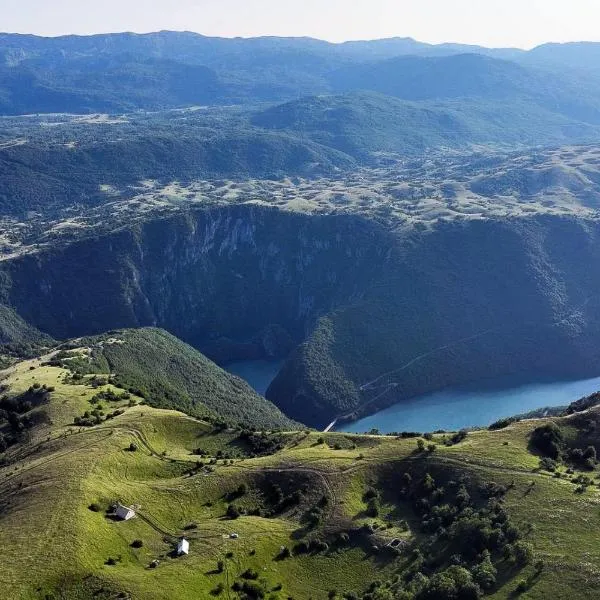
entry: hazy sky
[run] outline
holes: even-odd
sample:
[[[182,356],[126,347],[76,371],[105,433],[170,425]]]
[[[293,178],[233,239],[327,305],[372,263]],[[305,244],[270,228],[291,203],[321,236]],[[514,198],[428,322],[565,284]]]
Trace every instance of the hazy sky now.
[[[0,0],[0,31],[57,35],[71,33],[84,34],[102,32],[127,31],[145,32],[163,29],[196,31],[207,35],[236,36],[276,35],[293,36],[307,35],[333,41],[401,36],[410,36],[423,41],[434,42],[451,41],[496,46],[530,47],[547,41],[600,40],[600,0]]]

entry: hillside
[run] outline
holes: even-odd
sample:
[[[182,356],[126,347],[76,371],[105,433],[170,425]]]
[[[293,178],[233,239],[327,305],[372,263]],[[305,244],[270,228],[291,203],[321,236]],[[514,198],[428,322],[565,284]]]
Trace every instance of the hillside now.
[[[309,97],[268,108],[253,117],[253,124],[271,130],[283,131],[308,138],[322,145],[332,147],[364,161],[369,159],[374,153],[389,152],[404,155],[418,155],[428,150],[441,148],[468,149],[480,145],[492,145],[555,144],[574,139],[595,141],[600,133],[600,123],[590,123],[573,118],[558,111],[544,108],[528,99],[462,99],[415,102],[375,93],[361,92],[344,95]],[[402,91],[401,98],[409,98],[413,95],[400,83]],[[381,80],[387,82],[386,93],[395,92],[389,87],[390,78],[382,76]],[[419,71],[418,80],[423,76]]]
[[[119,408],[112,418],[94,426],[73,426],[73,420],[95,395],[109,392],[110,385],[91,386],[97,375],[74,381],[65,370],[33,359],[2,373],[4,389],[11,398],[35,389],[43,389],[45,419],[39,419],[16,444],[2,454],[0,494],[0,539],[6,556],[0,568],[3,594],[25,600],[42,598],[163,599],[167,593],[183,600],[201,597],[336,600],[344,598],[414,600],[468,598],[590,598],[597,592],[600,582],[595,565],[600,557],[595,539],[600,493],[595,482],[597,435],[597,409],[557,419],[499,424],[495,431],[389,437],[304,432],[251,436],[239,430],[219,428],[176,412],[140,406],[136,397],[114,403]],[[134,507],[135,517],[127,522],[113,518],[111,506],[118,501]],[[189,555],[176,557],[173,551],[182,535],[190,541]],[[541,444],[548,432],[555,446]]]
[[[108,376],[113,384],[143,398],[153,407],[178,410],[192,416],[199,416],[226,423],[242,424],[258,428],[294,428],[296,424],[284,416],[276,407],[254,392],[246,382],[222,370],[197,351],[163,330],[151,328],[116,331],[97,337],[85,338],[64,344],[62,353],[51,360],[51,364],[67,367],[79,374],[100,373]]]
[[[164,118],[141,120],[91,123],[61,123],[54,127],[55,136],[48,139],[40,137],[25,141],[8,141],[0,150],[0,210],[1,214],[22,217],[29,211],[41,212],[46,216],[53,216],[61,209],[98,206],[112,197],[103,190],[115,190],[127,198],[133,190],[140,191],[148,181],[172,182],[204,178],[245,178],[249,177],[278,178],[288,175],[314,176],[351,168],[355,164],[352,158],[334,149],[282,133],[256,129],[233,118],[224,127],[219,114],[196,119],[193,114],[187,118],[168,113]],[[31,132],[27,128],[24,135],[29,136]]]

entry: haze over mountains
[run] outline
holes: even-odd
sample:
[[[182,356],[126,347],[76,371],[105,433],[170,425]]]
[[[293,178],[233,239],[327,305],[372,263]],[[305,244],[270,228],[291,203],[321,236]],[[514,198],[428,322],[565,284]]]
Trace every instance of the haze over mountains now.
[[[492,49],[456,44],[428,45],[407,38],[334,44],[308,38],[276,38],[236,39],[210,38],[191,33],[160,32],[153,34],[116,34],[79,37],[40,38],[33,36],[0,34],[1,93],[0,108],[3,113],[117,111],[179,107],[194,104],[219,104],[284,100],[306,95],[361,90],[379,91],[406,99],[443,99],[471,96],[508,100],[520,96],[531,98],[565,94],[565,87],[580,86],[578,95],[588,101],[598,90],[597,58],[599,44],[545,45],[528,52],[511,49]]]

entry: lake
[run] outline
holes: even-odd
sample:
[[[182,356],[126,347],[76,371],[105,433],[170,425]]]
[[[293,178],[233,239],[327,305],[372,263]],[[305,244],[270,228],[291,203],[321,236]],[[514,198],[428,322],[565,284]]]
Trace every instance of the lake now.
[[[340,426],[335,430],[358,433],[377,429],[382,433],[406,431],[428,432],[441,429],[449,430],[488,425],[501,418],[529,412],[540,408],[566,405],[582,397],[600,390],[600,377],[586,380],[533,383],[518,382],[515,378],[499,380],[483,385],[475,385],[449,389],[408,400],[352,423]]]
[[[264,396],[270,384],[283,366],[283,360],[252,360],[248,361],[242,361],[230,363],[224,367],[227,371],[245,380],[252,386],[255,391]]]

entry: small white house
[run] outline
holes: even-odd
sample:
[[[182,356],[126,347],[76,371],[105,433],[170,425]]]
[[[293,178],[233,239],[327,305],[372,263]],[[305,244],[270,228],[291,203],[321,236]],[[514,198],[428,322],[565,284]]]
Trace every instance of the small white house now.
[[[189,541],[184,538],[183,538],[178,542],[177,549],[177,554],[180,555],[188,555],[189,553]]]
[[[135,517],[135,511],[131,508],[125,506],[119,503],[115,510],[115,514],[119,519],[127,521],[134,517]]]

